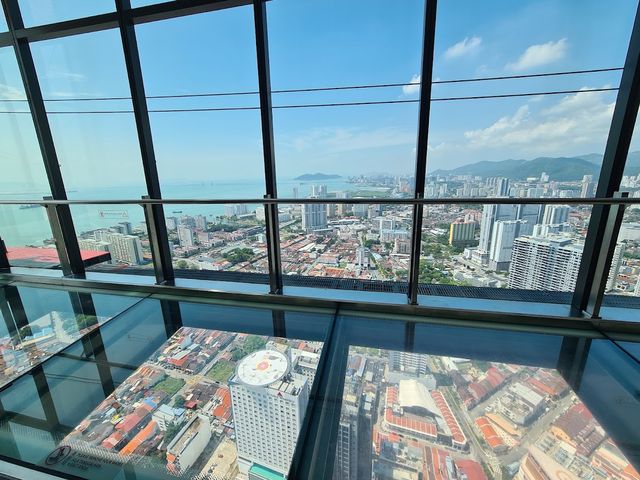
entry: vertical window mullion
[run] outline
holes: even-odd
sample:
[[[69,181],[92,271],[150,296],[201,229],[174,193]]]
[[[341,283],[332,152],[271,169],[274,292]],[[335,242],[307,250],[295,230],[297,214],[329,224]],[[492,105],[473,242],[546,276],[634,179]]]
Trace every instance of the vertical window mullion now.
[[[162,198],[150,123],[137,42],[133,20],[129,14],[131,9],[130,0],[116,0],[122,44],[137,130],[146,185],[148,194],[145,198],[161,200]],[[163,205],[159,204],[143,204],[157,283],[160,284],[173,283],[175,277],[172,263]]]
[[[424,22],[420,96],[419,119],[414,182],[415,182],[414,199],[424,199],[425,180],[427,165],[427,158],[431,95],[437,5],[437,0],[425,0],[425,17]],[[419,268],[421,249],[421,242],[424,205],[413,205],[413,221],[411,251],[409,273],[408,300],[409,304],[417,304],[417,297],[419,277]]]
[[[264,0],[253,0],[259,89],[263,150],[264,158],[266,198],[277,199],[277,191],[273,123],[270,79],[266,4]],[[281,294],[283,288],[278,215],[279,210],[277,204],[265,204],[265,217],[269,272],[270,294]]]

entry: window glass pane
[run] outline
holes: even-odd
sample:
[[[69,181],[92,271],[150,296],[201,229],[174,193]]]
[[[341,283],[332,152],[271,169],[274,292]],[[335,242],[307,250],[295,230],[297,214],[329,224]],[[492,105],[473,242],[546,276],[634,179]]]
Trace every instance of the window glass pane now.
[[[5,16],[3,12],[0,12],[0,32],[3,32],[8,30],[8,27]]]
[[[173,263],[177,276],[181,277],[233,279],[234,277],[223,277],[212,275],[216,272],[267,273],[268,267],[264,206],[238,204],[226,205],[170,205],[165,208],[166,223],[172,250]]]
[[[12,198],[38,199],[50,194],[43,162],[28,105],[26,101],[26,96],[13,49],[7,46],[6,48],[0,48],[0,113],[0,160],[0,169],[3,173],[0,177],[0,191],[7,199]]]
[[[22,205],[0,205],[0,236],[3,240],[7,248],[10,265],[18,267],[50,268],[59,268],[59,258],[45,208],[38,205],[26,203]]]
[[[604,304],[612,306],[640,308],[640,205],[628,205],[626,207],[619,233],[606,286]],[[626,163],[620,191],[628,192],[630,197],[640,197],[640,121],[637,121],[635,127]]]
[[[150,112],[159,176],[165,198],[262,198],[265,193],[260,115],[258,95],[209,96],[213,93],[257,92],[257,72],[252,7],[247,6],[136,26]],[[224,110],[245,107],[253,108],[249,110]]]
[[[591,211],[591,205],[442,205],[425,207],[419,280],[421,284],[421,293],[440,295],[456,295],[455,291],[437,285],[452,285],[476,287],[506,288],[565,293],[525,296],[531,301],[557,303],[568,303],[576,282]],[[480,297],[493,295],[490,290],[479,288],[476,293]]]
[[[401,2],[369,1],[334,1],[300,2],[288,0],[278,0],[267,4],[268,14],[271,81],[273,90],[275,144],[280,197],[295,197],[294,188],[304,181],[321,182],[334,189],[358,190],[364,187],[375,192],[376,197],[412,195],[417,127],[417,86],[353,89],[333,91],[278,93],[278,90],[409,82],[416,79],[420,72],[424,3],[420,0],[409,0]],[[288,108],[303,105],[366,102],[411,102],[375,105],[333,106],[306,108]]]
[[[115,2],[108,0],[93,0],[89,1],[83,0],[19,0],[20,7],[24,23],[26,27],[63,21],[94,15],[111,12],[115,10]]]
[[[522,188],[510,195],[536,197],[560,196],[549,182],[569,183],[578,188],[585,175],[592,176],[588,183],[597,181],[616,96],[616,92],[625,58],[637,2],[621,2],[611,5],[592,0],[578,4],[567,2],[495,2],[467,5],[463,13],[458,2],[446,2],[438,7],[434,68],[434,81],[439,82],[433,87],[428,170],[428,183],[439,177],[448,182],[465,177],[505,177]],[[613,68],[618,70],[584,74],[455,83],[445,81]],[[520,97],[465,100],[450,100],[461,97],[502,95],[528,94]],[[615,30],[598,28],[603,23],[619,25]],[[593,185],[586,191],[581,193],[593,194]],[[456,191],[450,191],[447,196],[456,196]],[[543,94],[549,92],[567,92],[560,94]],[[430,192],[433,197],[443,193]]]
[[[305,204],[280,207],[280,233],[282,265],[285,283],[296,285],[297,276],[325,277],[407,282],[408,274],[412,226],[412,207],[377,204]],[[311,188],[319,192],[318,196],[328,198],[342,196],[344,192],[328,191],[326,185],[317,185]],[[321,281],[315,286],[323,286]]]
[[[43,362],[52,355],[63,349],[139,300],[135,297],[130,297],[73,292],[69,291],[12,286],[4,286],[0,292],[0,342],[2,346],[4,362],[0,369],[0,388],[32,367]]]
[[[116,272],[134,269],[141,269],[148,270],[148,274],[153,275],[153,264],[144,214],[142,207],[138,205],[72,205],[71,210],[81,251],[87,256],[92,255],[91,267],[102,271],[106,270]]]
[[[138,198],[146,192],[136,128],[119,32],[117,29],[35,43],[32,50],[46,104],[47,111],[66,188],[70,198]],[[125,98],[121,100],[104,100],[112,97]]]

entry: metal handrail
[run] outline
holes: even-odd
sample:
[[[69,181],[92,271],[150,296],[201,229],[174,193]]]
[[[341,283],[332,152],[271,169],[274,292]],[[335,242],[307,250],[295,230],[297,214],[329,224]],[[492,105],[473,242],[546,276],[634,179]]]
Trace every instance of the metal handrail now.
[[[168,198],[156,199],[150,198],[128,199],[104,199],[66,200],[22,199],[0,200],[0,205],[17,205],[32,204],[45,206],[50,205],[149,205],[160,204],[164,205],[211,204],[269,204],[284,205],[307,204],[374,204],[419,205],[493,204],[538,205],[557,204],[578,205],[640,205],[640,197],[633,198],[629,197],[555,198],[487,197],[426,198],[387,198],[383,197],[365,198],[358,198],[273,198],[231,199],[198,199],[190,198],[182,199]]]

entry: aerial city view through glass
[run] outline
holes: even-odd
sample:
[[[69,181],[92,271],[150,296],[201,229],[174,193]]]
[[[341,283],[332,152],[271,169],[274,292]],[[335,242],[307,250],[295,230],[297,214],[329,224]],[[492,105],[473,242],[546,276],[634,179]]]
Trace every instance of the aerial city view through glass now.
[[[472,480],[500,479],[533,480],[613,479],[638,480],[640,476],[589,411],[556,371],[544,368],[352,346],[349,353],[337,442],[333,479]]]
[[[120,470],[129,468],[142,469],[147,478],[195,478],[203,480],[246,478],[274,479],[286,477],[309,401],[310,392],[318,366],[322,343],[260,336],[221,331],[182,327],[72,431],[42,463],[67,473],[103,479],[115,477]]]

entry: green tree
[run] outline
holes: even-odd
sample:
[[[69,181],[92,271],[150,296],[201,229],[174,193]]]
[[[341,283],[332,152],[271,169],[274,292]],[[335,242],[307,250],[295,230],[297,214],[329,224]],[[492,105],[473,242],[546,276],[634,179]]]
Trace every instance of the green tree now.
[[[173,405],[174,407],[178,408],[182,408],[184,405],[186,401],[184,397],[181,395],[177,395],[174,400]]]
[[[253,249],[244,247],[245,248],[236,248],[230,251],[223,254],[223,258],[224,258],[234,264],[249,261],[247,260],[251,259],[254,255]]]

